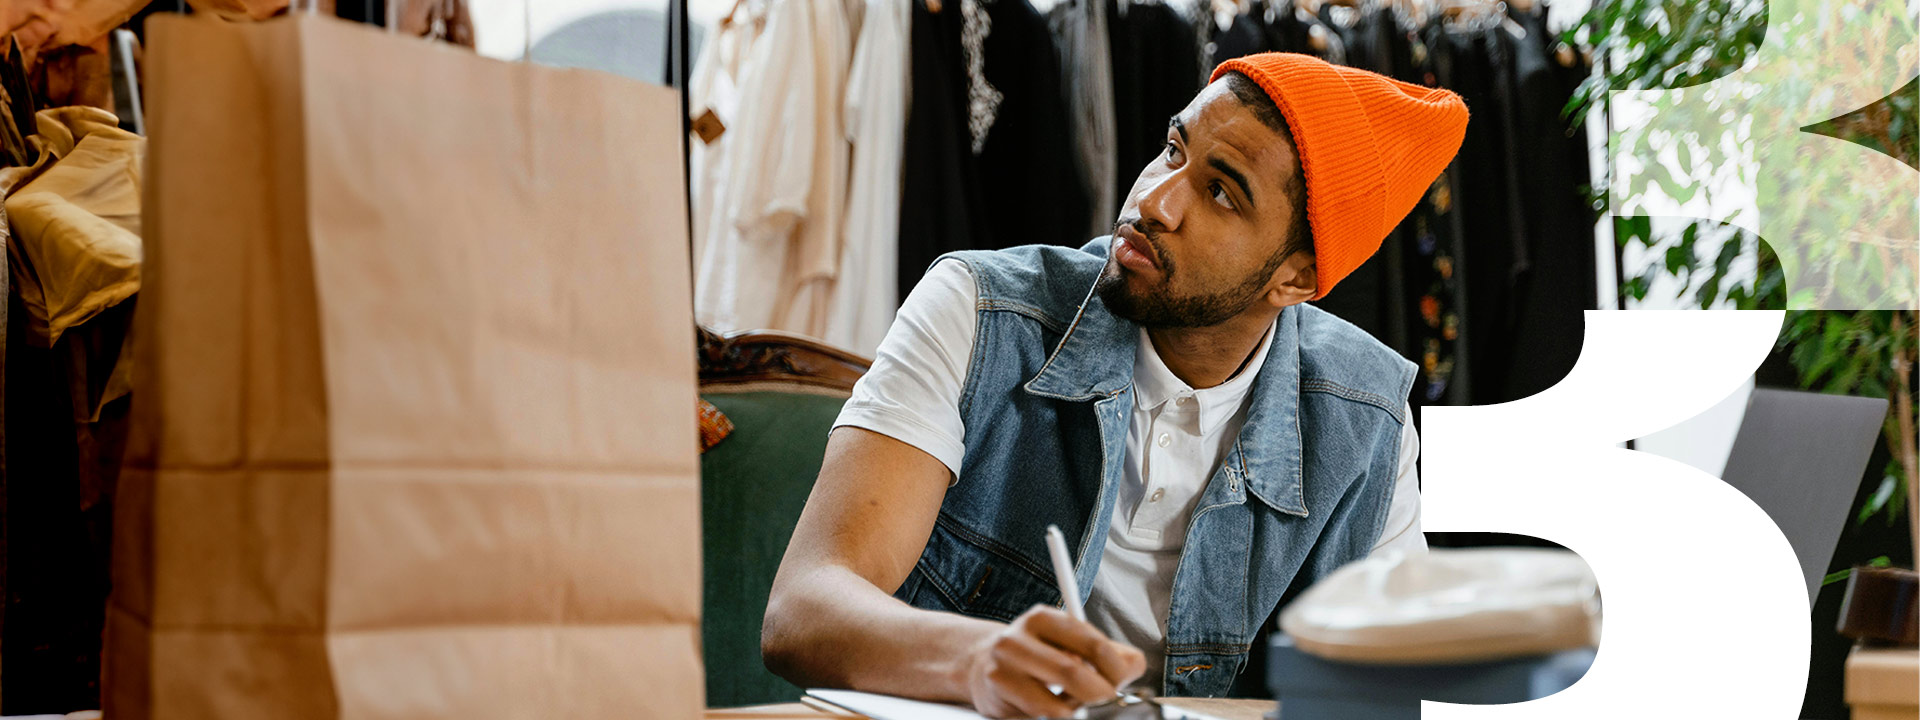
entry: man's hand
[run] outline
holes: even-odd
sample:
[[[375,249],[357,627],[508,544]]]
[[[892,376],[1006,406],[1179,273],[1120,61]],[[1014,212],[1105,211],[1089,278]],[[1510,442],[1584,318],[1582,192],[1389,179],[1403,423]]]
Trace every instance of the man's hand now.
[[[1139,651],[1108,639],[1092,626],[1051,607],[1036,606],[1011,623],[913,607],[892,596],[908,577],[927,543],[952,474],[937,458],[895,439],[856,427],[842,427],[831,435],[822,469],[772,588],[762,634],[762,652],[767,668],[801,687],[835,687],[952,703],[970,703],[986,715],[1068,715],[1079,704],[1103,701],[1144,672],[1145,659]],[[1061,686],[1065,697],[1055,696],[1047,686]]]
[[[1140,677],[1146,666],[1141,651],[1109,639],[1088,623],[1075,620],[1060,609],[1038,604],[972,648],[964,664],[966,688],[976,709],[987,716],[1067,717],[1079,706],[1113,699],[1117,689]],[[1061,687],[1062,695],[1055,695],[1048,686]]]

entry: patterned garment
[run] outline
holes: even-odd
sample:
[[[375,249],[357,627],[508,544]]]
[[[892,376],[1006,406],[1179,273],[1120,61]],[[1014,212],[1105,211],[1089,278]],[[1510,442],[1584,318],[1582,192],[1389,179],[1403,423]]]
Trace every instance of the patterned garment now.
[[[701,441],[700,453],[706,452],[730,435],[735,428],[728,417],[714,405],[703,399],[698,401],[697,411]]]
[[[984,43],[991,30],[991,18],[980,0],[962,0],[961,4],[964,23],[961,37],[968,78],[968,127],[971,139],[971,150],[976,156],[982,152],[1003,95],[987,81],[984,70],[985,62]]]
[[[1419,397],[1426,403],[1438,403],[1449,398],[1448,390],[1455,374],[1460,322],[1457,310],[1457,298],[1460,288],[1455,276],[1452,243],[1441,241],[1441,234],[1447,232],[1451,205],[1451,178],[1443,172],[1433,183],[1426,198],[1413,212],[1411,255],[1419,261],[1411,264],[1410,279],[1425,285],[1418,298],[1422,349]]]
[[[1459,360],[1462,341],[1460,309],[1464,288],[1458,277],[1456,255],[1459,250],[1454,209],[1453,168],[1435,178],[1426,196],[1396,231],[1410,235],[1405,246],[1408,292],[1416,298],[1419,322],[1409,328],[1420,344],[1420,372],[1415,385],[1415,401],[1430,404],[1464,404],[1467,400],[1464,376]],[[1430,86],[1440,86],[1440,79],[1423,36],[1394,14],[1383,14],[1387,40],[1386,54],[1391,65],[1391,74],[1402,80]]]

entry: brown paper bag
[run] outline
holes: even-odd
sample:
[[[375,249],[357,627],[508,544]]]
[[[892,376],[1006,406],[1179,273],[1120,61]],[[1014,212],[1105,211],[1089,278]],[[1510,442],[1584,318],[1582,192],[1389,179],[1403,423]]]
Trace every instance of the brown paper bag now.
[[[694,351],[675,94],[597,73],[488,61],[463,50],[319,17],[286,18],[250,26],[157,15],[151,20],[147,274],[138,311],[134,436],[119,496],[107,653],[106,712],[114,720],[249,718],[697,718],[703,705]]]

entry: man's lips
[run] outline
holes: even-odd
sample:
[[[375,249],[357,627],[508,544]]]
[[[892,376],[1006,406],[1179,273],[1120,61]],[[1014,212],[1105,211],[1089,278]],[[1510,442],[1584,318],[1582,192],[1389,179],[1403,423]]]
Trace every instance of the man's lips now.
[[[1113,252],[1119,263],[1137,271],[1158,270],[1159,264],[1150,243],[1136,231],[1127,225],[1117,229]]]

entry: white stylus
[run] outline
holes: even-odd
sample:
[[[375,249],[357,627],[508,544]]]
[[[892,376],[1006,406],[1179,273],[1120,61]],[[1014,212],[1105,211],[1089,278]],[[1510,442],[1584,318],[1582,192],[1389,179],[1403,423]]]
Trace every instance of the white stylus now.
[[[1058,587],[1061,594],[1063,607],[1073,619],[1087,623],[1087,618],[1080,602],[1077,582],[1071,558],[1066,544],[1064,535],[1057,526],[1049,524],[1046,533],[1046,541],[1054,570]],[[1116,690],[1115,696],[1123,701],[1132,697],[1120,690]],[[1062,692],[1062,687],[1049,685],[1048,690],[1057,695]]]
[[[1046,540],[1064,608],[1072,618],[1084,622],[1088,621],[1079,599],[1079,592],[1072,562],[1063,534],[1056,525],[1049,525],[1046,532]]]

